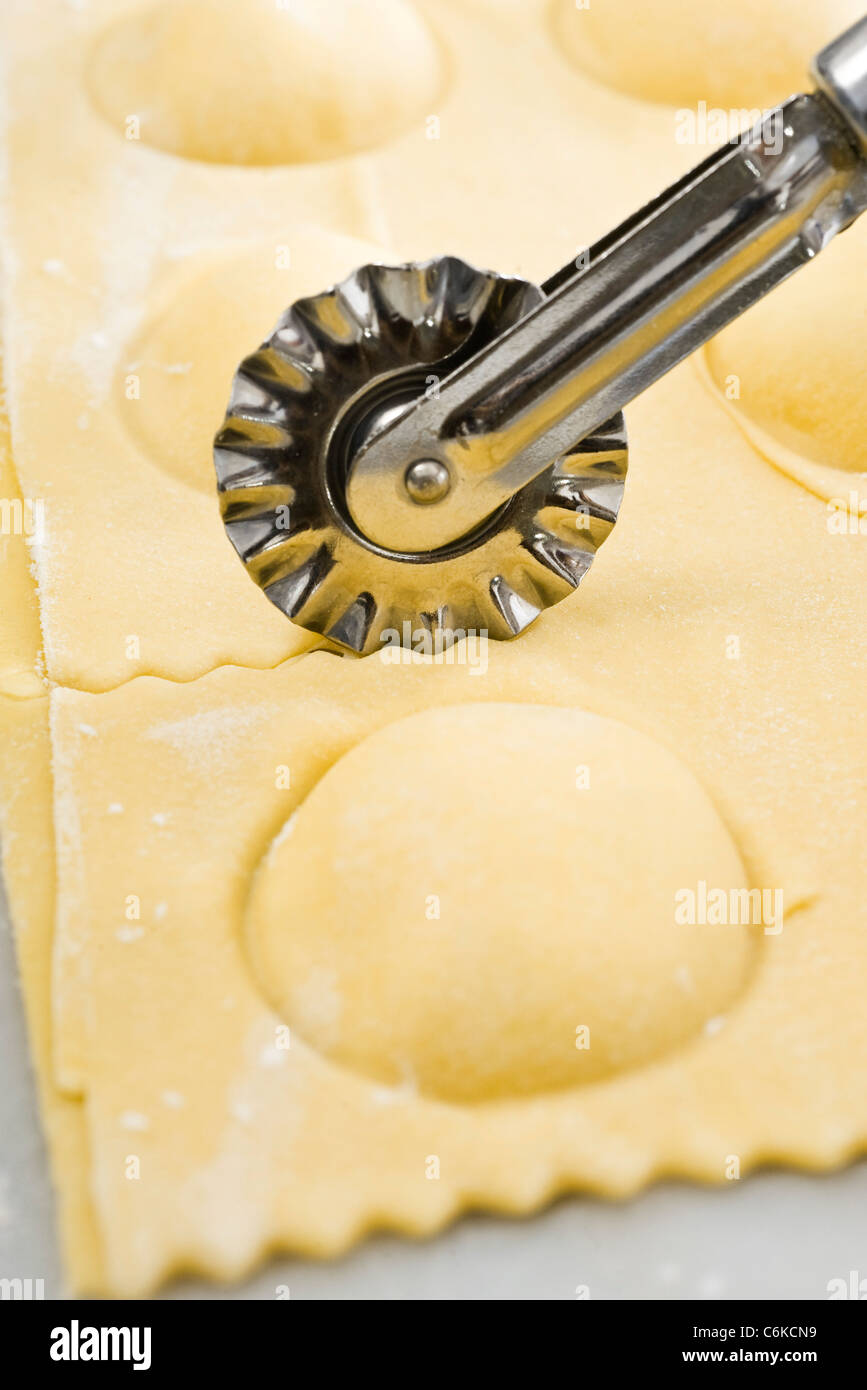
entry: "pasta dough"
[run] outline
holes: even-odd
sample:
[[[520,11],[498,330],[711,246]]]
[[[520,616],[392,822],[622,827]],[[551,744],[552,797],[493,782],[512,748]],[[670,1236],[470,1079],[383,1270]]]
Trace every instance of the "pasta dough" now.
[[[378,143],[425,114],[440,93],[442,65],[436,41],[413,6],[402,0],[377,0],[376,23],[365,0],[331,0],[326,8],[315,0],[245,0],[162,0],[125,19],[99,39],[89,64],[89,84],[95,100],[110,122],[120,126],[132,113],[141,112],[141,138],[162,149],[190,158],[224,163],[263,165],[326,160]]]
[[[848,506],[854,492],[856,513],[867,509],[867,494],[862,483],[867,471],[867,449],[860,409],[863,398],[863,364],[867,350],[867,304],[851,291],[862,275],[867,241],[867,228],[860,221],[845,235],[838,238],[816,262],[755,307],[706,346],[701,359],[709,384],[757,449],[782,471],[824,499]]]
[[[671,911],[678,887],[701,880],[746,887],[745,874],[729,835],[693,777],[657,744],[616,722],[574,711],[487,704],[438,710],[392,724],[351,751],[320,781],[259,868],[247,914],[247,937],[260,989],[295,1031],[325,1056],[392,1086],[406,1081],[427,1095],[463,1103],[532,1094],[596,1081],[671,1051],[737,1000],[745,984],[752,953],[748,924],[687,933]],[[638,843],[643,853],[627,881],[621,868]],[[546,916],[538,917],[539,883],[545,884]]]
[[[759,11],[746,5],[718,8],[688,0],[662,0],[650,7],[638,0],[623,0],[618,4],[576,4],[574,0],[556,0],[554,11],[556,30],[565,50],[592,75],[632,95],[685,107],[701,102],[733,108],[768,108],[803,87],[805,60],[861,17],[858,0],[825,0],[806,9],[793,6],[786,0],[766,0]]]
[[[372,258],[415,258],[446,251],[540,280],[698,157],[676,143],[673,106],[686,98],[667,60],[700,32],[678,6],[641,41],[641,71],[662,74],[653,93],[639,80],[631,3],[600,9],[595,34],[619,14],[619,70],[578,61],[563,7],[484,0],[385,5],[370,53],[382,100],[347,78],[347,6],[243,7],[250,54],[286,54],[287,85],[237,83],[226,55],[242,6],[94,4],[81,14],[57,1],[47,22],[18,9],[3,18],[12,51],[4,318],[15,478],[6,455],[3,495],[46,504],[44,534],[0,541],[0,721],[4,857],[71,1283],[79,1291],[141,1295],[181,1269],[235,1279],[271,1249],[335,1253],[375,1224],[428,1233],[468,1205],[525,1213],[565,1188],[628,1194],[662,1173],[722,1182],[770,1159],[826,1169],[867,1143],[863,825],[864,554],[860,538],[827,527],[835,470],[857,480],[863,403],[829,336],[840,313],[853,333],[858,228],[697,363],[682,365],[630,408],[631,472],[620,522],[580,593],[548,612],[516,643],[401,665],[338,659],[284,621],[247,579],[225,539],[210,481],[210,435],[223,414],[233,368],[291,301]],[[731,24],[752,23],[757,53],[793,59],[790,8],[736,3]],[[739,106],[757,99],[736,49],[717,34],[713,76]],[[161,43],[172,32],[195,54],[197,80],[184,87]],[[302,17],[315,24],[309,71],[292,67]],[[822,362],[802,325],[827,313]],[[129,64],[142,25],[156,37],[146,61]],[[308,123],[286,124],[288,100],[312,105]],[[845,22],[827,3],[815,10],[816,30]],[[229,93],[234,122],[217,117]]]

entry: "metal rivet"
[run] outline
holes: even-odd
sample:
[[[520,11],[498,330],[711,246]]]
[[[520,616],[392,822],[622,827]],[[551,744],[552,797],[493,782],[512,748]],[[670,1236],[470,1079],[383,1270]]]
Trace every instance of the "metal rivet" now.
[[[448,470],[441,462],[433,459],[420,459],[411,464],[406,471],[404,482],[408,493],[414,502],[424,505],[439,501],[448,493],[450,486],[450,478]]]

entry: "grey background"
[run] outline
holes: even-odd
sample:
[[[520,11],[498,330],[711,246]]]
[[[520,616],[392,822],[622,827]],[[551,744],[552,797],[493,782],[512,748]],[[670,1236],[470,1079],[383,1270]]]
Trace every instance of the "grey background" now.
[[[661,1184],[626,1204],[570,1197],[530,1220],[467,1217],[432,1241],[416,1242],[385,1236],[369,1239],[343,1259],[331,1263],[289,1259],[272,1262],[242,1287],[220,1288],[192,1282],[172,1287],[165,1296],[175,1298],[272,1299],[278,1285],[288,1285],[292,1299],[345,1300],[573,1300],[579,1285],[588,1286],[591,1299],[825,1299],[831,1278],[867,1277],[867,1161],[832,1175],[819,1176],[769,1171],[716,1190],[681,1184]],[[46,1299],[66,1297],[54,1233],[52,1198],[28,1058],[22,1002],[18,990],[11,930],[0,898],[0,1277],[44,1278]]]

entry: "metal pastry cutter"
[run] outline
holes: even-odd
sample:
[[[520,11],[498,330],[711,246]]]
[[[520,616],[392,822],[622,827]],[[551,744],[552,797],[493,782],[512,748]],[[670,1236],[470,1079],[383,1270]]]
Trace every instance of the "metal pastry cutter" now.
[[[270,338],[240,365],[214,452],[225,531],[254,580],[291,620],[360,655],[377,649],[387,632],[484,633],[509,639],[577,587],[617,519],[627,467],[623,406],[817,253],[867,207],[867,22],[865,18],[822,51],[811,66],[818,90],[793,97],[645,206],[541,286],[474,268],[453,256],[392,267],[368,264],[325,293],[299,300],[283,314]]]

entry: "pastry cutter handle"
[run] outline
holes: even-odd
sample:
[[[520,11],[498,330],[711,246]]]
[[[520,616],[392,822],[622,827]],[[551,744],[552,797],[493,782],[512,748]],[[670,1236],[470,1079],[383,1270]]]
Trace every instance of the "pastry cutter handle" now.
[[[352,518],[369,540],[393,550],[422,553],[450,545],[477,527],[556,457],[596,430],[637,395],[815,255],[867,207],[867,17],[819,53],[811,67],[818,91],[790,98],[735,141],[714,154],[589,249],[578,269],[573,261],[545,282],[546,299],[521,321],[442,380],[437,394],[419,399],[369,439],[354,457],[346,493]],[[430,504],[407,486],[407,474],[418,464],[448,479]]]

